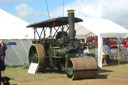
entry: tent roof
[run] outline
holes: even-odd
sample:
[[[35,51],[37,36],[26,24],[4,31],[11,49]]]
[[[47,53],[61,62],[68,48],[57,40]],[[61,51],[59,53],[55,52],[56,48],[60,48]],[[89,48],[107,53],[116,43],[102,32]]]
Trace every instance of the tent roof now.
[[[28,29],[25,27],[29,24],[28,23],[10,14],[1,9],[0,10],[0,31],[1,29],[0,34],[0,39],[28,39],[33,38],[33,29]]]
[[[86,34],[86,31],[82,31],[81,32],[83,33],[80,33],[84,35],[88,34],[90,30],[91,33],[92,32],[97,35],[103,37],[123,37],[127,35],[128,31],[128,30],[113,22],[109,20],[98,18],[82,18],[83,20],[84,21],[79,23],[79,24],[81,27],[81,29],[85,29],[86,30],[88,29],[89,31],[88,30]]]
[[[81,35],[79,36],[86,35],[93,33],[88,29],[83,26],[79,23],[76,23],[75,25],[76,35]]]

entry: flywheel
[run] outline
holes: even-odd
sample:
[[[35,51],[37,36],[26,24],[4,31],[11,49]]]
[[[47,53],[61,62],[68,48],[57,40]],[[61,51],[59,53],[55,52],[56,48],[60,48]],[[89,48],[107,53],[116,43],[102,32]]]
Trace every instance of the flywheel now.
[[[45,59],[46,54],[45,50],[42,44],[32,44],[29,50],[29,55],[28,56],[29,60],[29,64],[32,63],[38,63],[37,73],[38,72],[42,72],[47,66],[46,57]]]
[[[70,58],[71,61],[73,66],[69,68],[67,72],[67,76],[73,80],[82,79],[89,78],[93,78],[97,76],[98,70],[98,66],[96,61],[95,58],[91,57],[78,57],[76,58]]]

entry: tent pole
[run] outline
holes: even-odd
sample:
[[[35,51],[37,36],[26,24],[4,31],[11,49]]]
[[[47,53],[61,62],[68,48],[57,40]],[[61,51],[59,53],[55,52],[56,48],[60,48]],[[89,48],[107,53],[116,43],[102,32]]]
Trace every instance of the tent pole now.
[[[95,40],[94,45],[94,54],[97,54],[95,53],[96,43],[96,36],[95,38],[94,42]]]
[[[36,28],[34,26],[34,41],[36,38],[36,30],[35,32]]]
[[[118,52],[117,56],[118,60],[118,64],[120,64],[120,59],[119,48],[119,38],[117,37],[118,48]]]
[[[101,69],[102,65],[102,58],[103,54],[102,56],[103,48],[103,41],[101,36],[98,36],[98,65]]]

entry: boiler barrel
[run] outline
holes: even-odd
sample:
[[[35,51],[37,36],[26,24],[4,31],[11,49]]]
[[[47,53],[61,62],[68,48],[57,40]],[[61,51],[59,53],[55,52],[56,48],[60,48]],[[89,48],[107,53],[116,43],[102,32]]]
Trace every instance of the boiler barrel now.
[[[65,57],[66,53],[66,52],[65,48],[61,48],[63,49],[54,49],[54,52],[56,56],[58,56]]]

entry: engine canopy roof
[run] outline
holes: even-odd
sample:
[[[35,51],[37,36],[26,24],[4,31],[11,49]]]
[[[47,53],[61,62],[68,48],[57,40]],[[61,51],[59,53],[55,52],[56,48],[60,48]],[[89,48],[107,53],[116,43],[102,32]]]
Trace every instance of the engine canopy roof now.
[[[55,18],[44,21],[32,24],[28,25],[27,27],[41,28],[44,27],[53,27],[54,26],[55,27],[65,25],[69,24],[68,23],[68,17],[58,17],[60,18]],[[78,18],[75,17],[74,19],[74,23],[80,22],[84,21],[82,19]]]

